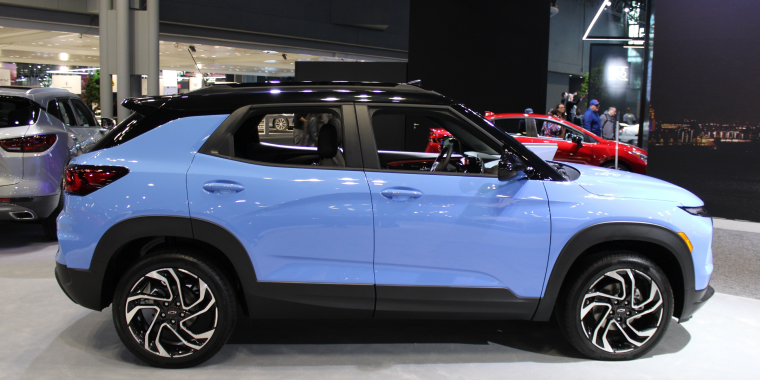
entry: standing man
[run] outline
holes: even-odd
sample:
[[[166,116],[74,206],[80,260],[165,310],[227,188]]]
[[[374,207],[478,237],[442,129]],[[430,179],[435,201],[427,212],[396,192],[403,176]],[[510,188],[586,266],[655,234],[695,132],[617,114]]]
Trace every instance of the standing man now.
[[[627,110],[626,114],[623,115],[623,121],[630,126],[636,124],[636,116],[631,113],[631,109],[629,108],[627,108]]]
[[[302,146],[303,142],[305,129],[308,122],[308,120],[303,116],[307,116],[300,113],[295,113],[293,120],[293,130],[294,146]]]
[[[589,104],[590,104],[583,117],[582,127],[585,129],[598,136],[602,136],[601,129],[601,122],[600,118],[598,114],[599,107],[599,103],[596,99],[592,99]]]
[[[601,127],[602,133],[602,137],[608,140],[615,140],[615,127],[617,123],[616,112],[616,107],[609,107],[600,118]]]

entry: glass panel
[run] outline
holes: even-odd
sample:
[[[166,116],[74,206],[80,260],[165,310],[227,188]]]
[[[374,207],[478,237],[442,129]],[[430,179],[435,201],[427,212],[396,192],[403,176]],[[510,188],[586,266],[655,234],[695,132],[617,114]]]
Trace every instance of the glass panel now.
[[[76,99],[72,99],[71,103],[76,114],[82,126],[89,127],[94,127],[98,126],[94,118],[92,113],[82,101]]]
[[[346,167],[343,144],[343,124],[341,116],[337,109],[309,109],[308,112],[276,113],[263,110],[249,117],[228,140],[227,144],[220,150],[220,154],[259,162],[300,166],[323,166]],[[265,126],[276,129],[267,135],[264,131]]]

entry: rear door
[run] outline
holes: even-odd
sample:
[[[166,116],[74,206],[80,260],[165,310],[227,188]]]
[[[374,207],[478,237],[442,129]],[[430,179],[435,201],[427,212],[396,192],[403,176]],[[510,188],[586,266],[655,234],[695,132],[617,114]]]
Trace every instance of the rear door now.
[[[20,140],[15,140],[21,138],[25,135],[30,123],[36,116],[30,100],[22,98],[7,96],[0,96],[0,186],[12,185],[18,183],[23,179],[23,154],[21,151]]]
[[[236,111],[218,129],[195,157],[187,177],[188,196],[191,218],[214,223],[231,232],[246,249],[256,273],[257,288],[249,291],[268,300],[270,307],[251,305],[251,311],[257,317],[286,317],[291,318],[325,316],[340,318],[371,318],[374,308],[373,237],[373,219],[370,192],[362,169],[353,104],[308,107],[288,106],[244,108]],[[309,127],[306,133],[317,132],[317,141],[304,135],[302,130],[267,135],[258,128],[260,121],[282,113],[308,115]],[[337,137],[325,137],[330,125],[336,129]]]

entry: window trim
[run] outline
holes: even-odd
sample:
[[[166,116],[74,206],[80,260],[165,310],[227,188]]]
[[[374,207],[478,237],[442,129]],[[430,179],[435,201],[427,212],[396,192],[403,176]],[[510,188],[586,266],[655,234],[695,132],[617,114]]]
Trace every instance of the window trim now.
[[[339,170],[360,171],[364,170],[355,111],[353,102],[336,102],[334,103],[283,103],[248,105],[239,108],[229,115],[211,135],[198,151],[200,153],[241,162],[262,166],[325,170]],[[219,153],[220,148],[229,135],[233,134],[249,117],[263,109],[274,109],[278,114],[281,108],[291,109],[298,108],[338,108],[341,114],[343,127],[343,144],[345,153],[346,167],[310,166],[265,162],[224,155]]]

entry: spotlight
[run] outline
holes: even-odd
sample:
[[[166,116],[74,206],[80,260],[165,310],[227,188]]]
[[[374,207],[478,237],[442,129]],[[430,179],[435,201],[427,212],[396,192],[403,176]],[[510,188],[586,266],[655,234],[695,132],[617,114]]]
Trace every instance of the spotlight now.
[[[286,60],[287,60],[287,55],[286,54],[282,54],[283,59]]]
[[[194,53],[196,52],[196,50],[194,46],[195,45],[189,45],[189,49]]]

